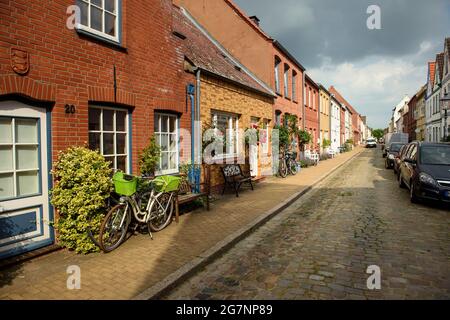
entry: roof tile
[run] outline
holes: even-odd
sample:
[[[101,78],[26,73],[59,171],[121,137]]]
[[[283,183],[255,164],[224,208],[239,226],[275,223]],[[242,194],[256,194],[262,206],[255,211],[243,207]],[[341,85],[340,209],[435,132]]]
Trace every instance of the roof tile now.
[[[258,91],[266,95],[272,95],[272,93],[262,86],[253,78],[237,65],[215,44],[184,14],[180,8],[173,6],[173,31],[181,34],[186,37],[183,41],[183,51],[188,60],[201,69],[218,76]]]

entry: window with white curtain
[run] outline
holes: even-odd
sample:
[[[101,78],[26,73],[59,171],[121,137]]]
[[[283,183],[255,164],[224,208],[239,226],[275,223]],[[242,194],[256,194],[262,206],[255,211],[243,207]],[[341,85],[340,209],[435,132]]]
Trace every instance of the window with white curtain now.
[[[216,158],[225,157],[234,157],[238,155],[239,149],[239,145],[238,141],[239,137],[239,115],[231,113],[227,113],[223,112],[213,111],[212,114],[212,125],[215,131],[215,134],[223,136],[224,145],[224,149],[219,151],[215,155]]]

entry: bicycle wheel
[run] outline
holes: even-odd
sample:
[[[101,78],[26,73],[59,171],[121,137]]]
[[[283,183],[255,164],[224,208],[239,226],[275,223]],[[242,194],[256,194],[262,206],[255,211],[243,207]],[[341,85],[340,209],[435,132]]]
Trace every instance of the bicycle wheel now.
[[[150,232],[157,232],[162,230],[169,225],[171,221],[174,208],[174,197],[171,198],[171,193],[164,193],[160,197],[153,199],[150,208],[150,218],[148,222],[148,227]]]
[[[287,176],[288,172],[288,170],[285,159],[281,159],[279,163],[279,175],[283,178],[285,178]]]
[[[295,175],[297,174],[297,166],[296,162],[292,159],[289,159],[288,162],[288,167],[290,174]]]
[[[122,243],[125,238],[129,224],[131,220],[131,208],[127,208],[126,204],[118,204],[111,209],[105,217],[101,225],[100,229],[99,240],[100,248],[105,252],[109,252],[115,249]]]

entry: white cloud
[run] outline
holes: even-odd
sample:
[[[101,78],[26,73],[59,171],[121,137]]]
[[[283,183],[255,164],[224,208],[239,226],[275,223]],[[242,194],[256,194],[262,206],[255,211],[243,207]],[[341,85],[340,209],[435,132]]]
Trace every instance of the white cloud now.
[[[320,68],[311,69],[307,71],[313,79],[327,86],[333,85],[361,114],[368,116],[369,125],[376,127],[386,127],[391,115],[391,110],[402,98],[406,94],[411,96],[425,83],[426,77],[426,63],[420,64],[415,63],[415,60],[431,48],[431,43],[422,43],[417,53],[400,58],[390,59],[386,57],[370,57],[354,63],[346,62],[335,65],[329,57],[322,57],[322,64]]]

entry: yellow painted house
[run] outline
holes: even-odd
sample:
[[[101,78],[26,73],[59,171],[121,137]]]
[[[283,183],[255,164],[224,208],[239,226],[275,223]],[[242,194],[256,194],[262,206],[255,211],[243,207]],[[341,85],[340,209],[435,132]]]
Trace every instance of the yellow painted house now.
[[[416,140],[423,141],[425,141],[426,124],[425,107],[425,103],[426,85],[424,85],[416,94],[417,98],[416,107],[414,117],[417,122],[416,123]]]
[[[330,115],[331,106],[330,99],[330,94],[327,89],[320,85],[319,86],[319,98],[320,114],[319,127],[320,133],[320,148],[322,153],[324,150],[323,145],[324,147],[324,139],[330,141],[330,122],[331,124]]]

